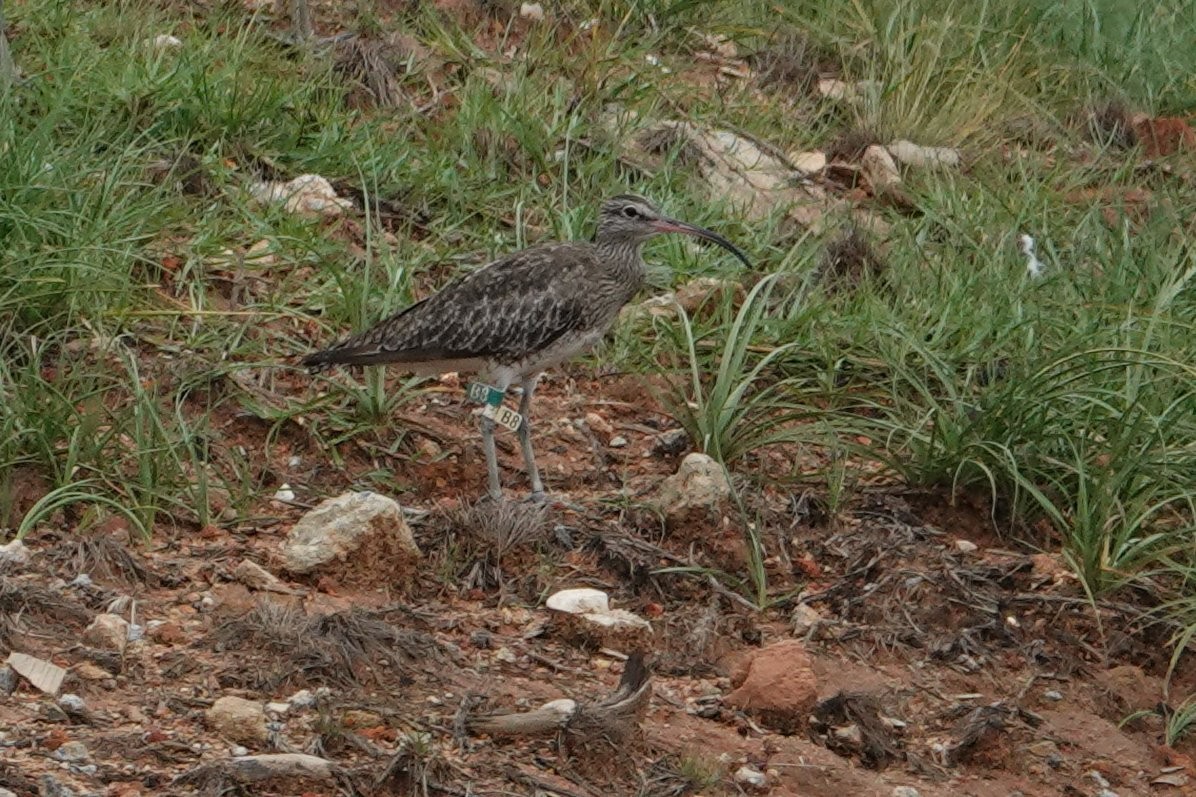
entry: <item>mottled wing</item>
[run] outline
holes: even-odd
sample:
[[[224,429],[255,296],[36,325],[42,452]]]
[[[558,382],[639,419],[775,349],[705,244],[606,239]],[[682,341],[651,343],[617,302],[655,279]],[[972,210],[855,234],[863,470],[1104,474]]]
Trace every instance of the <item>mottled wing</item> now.
[[[308,356],[303,362],[310,366],[337,364],[413,364],[472,359],[511,363],[540,350],[584,324],[587,305],[586,276],[595,270],[594,251],[585,244],[556,244],[525,250],[495,262],[445,288],[438,293],[399,312],[366,331],[331,348]]]

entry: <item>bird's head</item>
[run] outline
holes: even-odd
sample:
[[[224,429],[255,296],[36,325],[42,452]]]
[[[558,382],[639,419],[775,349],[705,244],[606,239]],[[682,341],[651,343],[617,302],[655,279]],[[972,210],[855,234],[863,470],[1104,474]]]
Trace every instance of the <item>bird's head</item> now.
[[[714,243],[730,252],[750,268],[750,263],[744,253],[723,237],[707,229],[665,216],[648,200],[635,195],[626,194],[609,198],[602,205],[598,224],[597,239],[599,243],[638,245],[657,234],[668,233],[679,233],[693,236]]]

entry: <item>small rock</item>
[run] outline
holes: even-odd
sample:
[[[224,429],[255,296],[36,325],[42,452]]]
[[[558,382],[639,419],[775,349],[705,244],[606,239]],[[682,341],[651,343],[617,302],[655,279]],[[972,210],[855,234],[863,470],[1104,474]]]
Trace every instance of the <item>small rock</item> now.
[[[913,787],[901,785],[902,786],[895,786],[891,793],[891,797],[921,797],[919,791]]]
[[[292,502],[295,500],[296,496],[293,490],[288,483],[283,483],[273,495],[273,500],[283,502]]]
[[[870,145],[865,150],[861,159],[862,170],[870,185],[875,193],[900,184],[901,180],[900,173],[894,159],[884,147],[877,145]]]
[[[70,741],[61,745],[58,749],[54,751],[53,756],[56,760],[72,763],[78,763],[87,761],[90,757],[89,751],[84,743],[77,741]]]
[[[4,788],[0,788],[0,797],[19,797],[15,793],[9,790]]]
[[[345,728],[358,729],[376,727],[383,724],[383,719],[381,715],[375,712],[358,709],[350,709],[343,712],[341,716],[341,722]]]
[[[1048,700],[1057,702],[1062,700],[1064,696],[1060,691],[1056,690],[1049,690],[1044,693],[1044,698]]]
[[[66,674],[66,670],[48,661],[22,653],[10,652],[6,665],[41,691],[48,694],[56,694]]]
[[[122,617],[112,614],[100,614],[95,617],[90,625],[84,630],[83,639],[86,643],[100,649],[123,653],[128,643],[129,633],[129,625]]]
[[[243,746],[237,745],[229,748],[229,754],[234,757],[245,756],[249,754],[249,749]]]
[[[293,593],[294,591],[272,573],[248,558],[240,562],[233,572],[234,577],[241,583],[254,590],[284,593]]]
[[[60,696],[57,702],[60,707],[70,715],[83,715],[87,710],[86,704],[83,698],[75,694],[68,693]]]
[[[268,702],[266,705],[266,709],[267,713],[277,716],[283,716],[287,714],[292,707],[292,704],[288,702]]]
[[[152,45],[155,49],[162,50],[178,49],[184,44],[180,39],[172,35],[166,34],[161,34],[152,39]]]
[[[494,654],[495,660],[506,663],[516,663],[518,659],[515,653],[509,648],[504,646],[497,649]]]
[[[16,671],[10,666],[6,664],[0,667],[0,695],[11,695],[16,689],[19,680]]]
[[[620,448],[628,446],[628,440],[622,436],[615,436],[610,439],[609,444],[610,448]]]
[[[261,203],[283,204],[286,210],[293,214],[306,217],[338,217],[353,208],[353,203],[349,200],[338,197],[330,182],[322,176],[313,174],[306,174],[299,176],[288,182],[262,182],[251,184],[249,188],[250,194]]]
[[[300,519],[288,534],[283,553],[286,568],[293,573],[308,573],[334,562],[346,562],[349,558],[367,568],[384,566],[391,558],[412,561],[421,555],[398,503],[392,499],[373,492],[350,492],[323,502]],[[364,554],[359,551],[364,548],[369,552]]]
[[[806,175],[812,175],[820,173],[826,168],[828,161],[827,157],[824,152],[816,151],[798,152],[789,155],[789,158],[796,170]]]
[[[745,297],[744,289],[738,282],[706,277],[701,277],[689,281],[679,287],[674,294],[675,300],[690,316],[694,316],[708,303],[729,291],[737,301],[741,302]]]
[[[794,636],[803,636],[809,632],[816,624],[822,620],[822,617],[818,610],[807,604],[799,604],[793,611],[790,618],[791,622],[792,632]]]
[[[805,716],[813,706],[817,698],[817,679],[814,673],[812,661],[803,644],[796,640],[784,640],[753,651],[738,663],[731,674],[731,682],[736,688],[724,698],[724,702],[734,707],[776,715],[789,721]]]
[[[544,20],[545,16],[543,8],[540,3],[522,3],[520,7],[520,16],[523,18],[533,22],[540,22]]]
[[[594,432],[609,438],[613,433],[613,428],[608,421],[598,414],[594,412],[590,412],[585,415],[584,419],[587,426]]]
[[[178,623],[169,621],[150,621],[147,625],[147,634],[150,640],[159,644],[170,645],[182,644],[187,640],[187,636]]]
[[[42,775],[39,780],[39,797],[75,797],[76,793],[73,789],[63,784],[51,775],[47,773]]]
[[[215,731],[234,743],[254,744],[267,742],[268,730],[262,704],[235,696],[225,696],[216,700],[206,713],[207,722]]]
[[[722,466],[706,454],[694,452],[683,458],[677,473],[665,479],[655,500],[656,505],[671,519],[683,518],[690,510],[699,508],[709,510],[715,509],[730,496],[731,490],[726,474]]]
[[[906,140],[898,140],[888,145],[887,151],[895,160],[907,166],[916,168],[937,167],[956,167],[960,165],[962,159],[959,151],[951,148],[920,146]]]
[[[963,553],[971,553],[978,550],[978,545],[968,540],[962,539],[957,539],[955,542],[955,546],[957,550]]]
[[[768,787],[768,781],[766,775],[753,767],[748,765],[743,765],[735,772],[734,777],[735,783],[741,786],[760,791],[765,791]]]
[[[25,564],[29,561],[30,555],[28,550],[21,539],[14,539],[9,542],[0,546],[0,565],[10,564],[15,565]]]
[[[660,433],[653,445],[652,454],[663,456],[676,456],[688,450],[690,446],[690,440],[688,432],[683,429],[675,429]]]
[[[317,702],[317,696],[310,690],[304,689],[297,692],[287,699],[287,703],[292,707],[298,709],[305,709],[314,707]]]
[[[550,610],[572,614],[595,613],[605,613],[610,611],[609,599],[606,593],[599,590],[588,588],[571,589],[561,590],[548,597],[546,605]]]

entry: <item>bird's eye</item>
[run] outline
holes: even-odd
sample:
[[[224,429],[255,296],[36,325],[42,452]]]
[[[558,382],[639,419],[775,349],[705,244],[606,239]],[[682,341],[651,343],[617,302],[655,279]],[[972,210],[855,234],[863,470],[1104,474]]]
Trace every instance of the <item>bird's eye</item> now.
[[[623,209],[623,213],[626,217],[631,218],[635,218],[640,215],[637,209],[633,206],[628,206]]]

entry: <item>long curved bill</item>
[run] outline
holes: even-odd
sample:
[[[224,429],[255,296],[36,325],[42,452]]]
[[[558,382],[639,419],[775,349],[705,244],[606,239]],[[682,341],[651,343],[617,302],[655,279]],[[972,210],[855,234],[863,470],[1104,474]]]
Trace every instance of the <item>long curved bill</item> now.
[[[669,233],[679,233],[693,236],[713,243],[730,252],[741,261],[747,268],[753,267],[745,254],[726,239],[710,230],[673,219],[662,218],[651,222],[653,228],[660,232]]]

